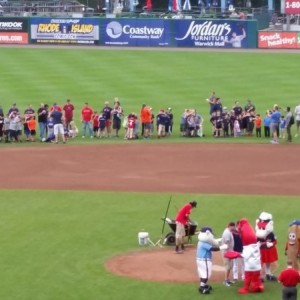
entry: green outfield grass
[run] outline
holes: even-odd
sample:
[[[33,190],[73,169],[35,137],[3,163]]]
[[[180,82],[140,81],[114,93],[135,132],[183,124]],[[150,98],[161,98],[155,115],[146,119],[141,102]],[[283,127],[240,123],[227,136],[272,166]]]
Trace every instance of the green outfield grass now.
[[[113,255],[144,248],[138,245],[137,233],[146,229],[154,241],[160,237],[162,226],[161,219],[164,215],[170,195],[164,194],[117,193],[36,191],[3,191],[1,193],[0,210],[0,220],[2,231],[0,238],[1,285],[0,298],[7,300],[28,300],[37,299],[42,300],[59,299],[78,300],[169,299],[187,300],[200,298],[196,284],[169,284],[145,282],[116,276],[105,271],[104,262]],[[254,224],[261,211],[271,207],[275,223],[275,231],[278,239],[279,269],[285,266],[284,246],[289,222],[298,217],[294,210],[282,210],[284,206],[296,207],[300,197],[270,197],[254,196],[188,195],[174,194],[170,205],[169,216],[174,218],[176,209],[191,199],[197,199],[200,205],[192,212],[192,218],[198,222],[199,226],[208,225],[213,227],[216,235],[220,236],[228,221],[246,217]],[[214,294],[209,296],[210,299],[241,299],[237,294],[237,287],[226,288],[220,283],[214,283]],[[280,285],[276,283],[266,283],[266,292],[262,295],[254,295],[242,296],[246,299],[280,299]],[[169,232],[171,228],[165,227],[165,233]],[[170,247],[170,254],[175,250]]]
[[[12,103],[16,102],[22,113],[28,104],[32,104],[37,110],[41,101],[50,105],[56,102],[63,105],[69,97],[76,106],[76,117],[79,128],[80,111],[84,102],[88,101],[93,108],[99,111],[103,106],[105,100],[113,101],[114,97],[118,96],[126,113],[139,112],[142,102],[152,106],[155,114],[161,108],[172,107],[175,115],[175,136],[178,136],[179,122],[180,115],[185,108],[196,108],[204,117],[207,122],[209,107],[205,100],[213,90],[223,99],[223,106],[231,108],[235,100],[239,100],[242,105],[246,104],[246,99],[251,99],[256,106],[258,112],[263,116],[266,110],[272,107],[275,103],[284,107],[289,104],[293,109],[299,102],[298,65],[299,55],[295,54],[271,53],[226,52],[168,51],[152,51],[93,49],[80,49],[0,48],[1,59],[0,64],[1,87],[0,94],[0,103],[6,112]],[[206,123],[205,132],[207,136],[211,135],[210,125]]]

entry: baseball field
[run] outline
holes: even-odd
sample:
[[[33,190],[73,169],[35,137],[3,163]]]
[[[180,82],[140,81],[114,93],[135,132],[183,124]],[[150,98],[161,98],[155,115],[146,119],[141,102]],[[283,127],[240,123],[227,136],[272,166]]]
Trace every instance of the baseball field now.
[[[181,206],[192,199],[198,201],[198,208],[192,212],[192,219],[198,222],[199,226],[210,225],[219,237],[229,221],[235,221],[245,216],[253,225],[262,211],[272,212],[278,244],[279,261],[274,268],[275,275],[285,267],[284,249],[289,221],[299,218],[299,194],[298,177],[299,141],[296,137],[292,144],[271,145],[266,138],[214,139],[207,121],[209,108],[205,100],[213,90],[222,98],[224,106],[231,107],[236,99],[243,105],[250,98],[261,115],[275,104],[294,107],[299,104],[298,93],[297,65],[300,53],[260,52],[239,52],[150,50],[85,48],[19,48],[1,47],[0,74],[1,78],[0,103],[5,113],[14,102],[22,112],[30,103],[36,110],[41,102],[51,105],[55,102],[63,105],[68,97],[75,104],[77,124],[80,128],[80,110],[85,101],[99,111],[106,100],[111,101],[118,96],[126,113],[138,112],[143,102],[150,105],[155,113],[161,108],[172,107],[175,117],[175,131],[168,139],[127,141],[120,139],[71,139],[66,145],[39,143],[0,144],[1,162],[0,185],[1,190],[0,211],[1,234],[0,239],[1,283],[0,298],[5,300],[54,299],[69,300],[167,299],[190,300],[206,296],[198,294],[194,247],[190,246],[183,255],[176,255],[172,247],[139,246],[137,236],[139,231],[147,231],[154,242],[162,236],[162,221],[170,196],[172,199],[168,215],[172,218]],[[188,139],[179,136],[179,116],[185,108],[196,108],[205,118],[205,139]],[[214,272],[213,293],[207,297],[211,299],[240,299],[237,290],[242,281],[228,288],[222,285],[222,271],[216,268]],[[267,281],[264,294],[242,296],[247,299],[280,299],[280,284]],[[221,264],[216,253],[215,265]],[[171,230],[166,225],[163,236]],[[196,236],[191,243],[196,244]]]

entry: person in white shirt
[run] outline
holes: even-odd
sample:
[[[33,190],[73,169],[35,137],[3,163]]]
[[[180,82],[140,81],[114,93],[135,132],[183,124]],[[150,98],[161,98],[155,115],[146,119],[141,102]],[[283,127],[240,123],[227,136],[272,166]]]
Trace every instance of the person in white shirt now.
[[[295,117],[296,129],[296,133],[295,137],[298,137],[300,125],[300,104],[296,106],[295,109]]]

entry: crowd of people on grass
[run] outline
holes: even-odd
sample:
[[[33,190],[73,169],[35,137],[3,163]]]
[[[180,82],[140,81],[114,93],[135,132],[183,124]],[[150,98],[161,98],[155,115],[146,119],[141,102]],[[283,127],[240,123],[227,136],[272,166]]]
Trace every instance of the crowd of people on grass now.
[[[63,142],[70,138],[75,138],[81,133],[83,138],[100,138],[120,137],[120,129],[124,130],[123,138],[129,140],[141,138],[148,139],[152,137],[163,138],[172,135],[174,124],[174,115],[171,107],[161,109],[155,114],[149,105],[143,104],[138,113],[132,112],[126,115],[118,98],[115,98],[112,106],[109,101],[105,101],[103,106],[99,111],[95,110],[86,102],[81,109],[80,113],[82,129],[77,126],[74,116],[75,107],[69,98],[63,106],[56,103],[50,106],[41,102],[40,107],[36,110],[30,105],[21,113],[15,102],[6,113],[0,108],[0,141],[11,142],[21,142],[24,133],[25,141],[35,142],[37,138],[43,142],[58,142],[60,135]],[[211,135],[217,138],[251,136],[271,138],[272,143],[278,143],[280,138],[292,142],[291,126],[296,123],[296,136],[298,136],[300,124],[300,105],[296,106],[294,116],[290,107],[282,109],[276,104],[262,114],[256,111],[255,105],[249,99],[244,107],[236,100],[230,109],[224,106],[221,99],[214,91],[206,101],[209,105],[209,119],[205,125],[203,116],[194,108],[185,109],[179,118],[180,136],[185,137],[204,137],[204,126],[211,127]]]

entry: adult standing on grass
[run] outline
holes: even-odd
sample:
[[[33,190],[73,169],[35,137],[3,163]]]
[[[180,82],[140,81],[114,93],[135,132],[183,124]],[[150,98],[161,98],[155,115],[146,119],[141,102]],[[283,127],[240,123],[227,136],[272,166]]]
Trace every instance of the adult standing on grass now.
[[[300,104],[296,106],[295,111],[296,128],[296,132],[295,137],[298,137],[299,133],[300,123]]]
[[[55,139],[55,143],[58,144],[58,136],[60,135],[64,144],[66,141],[64,130],[64,126],[63,125],[64,121],[63,114],[59,108],[60,107],[55,106],[54,105],[53,110],[50,115],[51,118],[52,116],[53,123],[53,127]]]
[[[86,102],[83,107],[81,111],[81,119],[83,126],[82,138],[85,138],[86,132],[87,127],[91,138],[95,137],[93,135],[92,121],[93,109],[89,107],[88,103]]]
[[[300,283],[300,276],[299,271],[293,268],[292,265],[292,261],[288,261],[287,264],[287,268],[283,270],[280,274],[278,278],[278,281],[283,284],[282,293],[282,300],[297,300],[297,284]]]
[[[286,117],[285,121],[286,119],[286,124],[285,124],[287,135],[287,142],[292,142],[291,127],[293,124],[291,122],[292,117],[292,113],[290,107],[287,107],[286,110],[287,114]]]
[[[278,138],[278,134],[279,126],[280,122],[281,114],[279,111],[279,106],[275,104],[273,108],[273,110],[270,115],[270,130],[272,139],[271,142],[273,144],[277,144],[279,143]]]
[[[123,110],[120,104],[120,102],[118,98],[115,98],[114,105],[114,107],[111,112],[112,113],[113,125],[113,130],[115,130],[115,137],[119,137],[119,131],[121,128],[121,119],[123,115]]]
[[[176,231],[175,233],[176,245],[175,249],[176,253],[181,253],[185,250],[184,243],[185,231],[185,227],[191,220],[190,221],[190,216],[192,209],[197,207],[197,203],[195,200],[184,205],[178,212],[176,218]]]
[[[46,108],[44,103],[42,103],[41,102],[40,107],[37,112],[38,116],[38,122],[40,135],[40,139],[41,141],[45,141],[46,139],[46,135],[47,121],[48,113],[47,108]]]
[[[70,99],[68,99],[66,103],[63,107],[64,115],[66,126],[69,130],[70,124],[70,122],[73,121],[73,116],[75,108],[73,104],[72,104]]]
[[[112,116],[112,106],[111,108],[108,101],[105,101],[103,110],[102,111],[105,118],[105,122],[106,134],[107,137],[110,137],[111,131],[111,126],[112,120],[111,122]]]
[[[229,287],[232,283],[229,278],[231,271],[233,267],[233,262],[231,259],[227,258],[225,254],[229,251],[233,251],[234,247],[234,240],[233,233],[232,233],[235,228],[235,224],[234,222],[230,222],[225,229],[222,235],[222,237],[221,244],[225,244],[228,246],[227,249],[222,251],[223,258],[225,270],[225,278],[223,283],[224,285]]]

